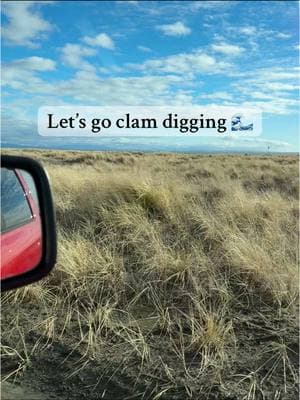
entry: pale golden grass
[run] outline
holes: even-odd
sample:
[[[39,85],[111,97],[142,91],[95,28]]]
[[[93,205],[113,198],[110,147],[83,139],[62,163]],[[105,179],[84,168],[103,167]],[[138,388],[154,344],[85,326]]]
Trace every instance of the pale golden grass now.
[[[7,295],[3,302],[31,302],[43,310],[43,317],[38,318],[37,330],[53,340],[69,336],[85,357],[97,358],[105,346],[112,341],[122,347],[122,343],[129,352],[120,356],[120,364],[129,358],[129,353],[139,360],[141,370],[151,372],[153,353],[150,337],[158,333],[168,338],[176,363],[181,365],[185,380],[186,396],[194,395],[196,376],[215,376],[218,381],[239,345],[234,326],[236,310],[250,309],[254,316],[265,305],[276,317],[287,313],[292,317],[297,309],[298,277],[297,267],[298,261],[298,166],[296,157],[267,157],[172,155],[159,155],[59,152],[27,152],[43,161],[50,174],[56,206],[59,238],[58,261],[55,269],[45,281]],[[162,374],[167,381],[165,388],[152,394],[154,399],[177,387],[175,373],[162,361]],[[276,347],[276,353],[284,365],[284,390],[286,391],[286,376],[292,369],[283,347]],[[258,385],[251,374],[248,398],[254,398]],[[190,354],[197,360],[196,374],[185,358]],[[164,360],[164,348],[160,359]]]

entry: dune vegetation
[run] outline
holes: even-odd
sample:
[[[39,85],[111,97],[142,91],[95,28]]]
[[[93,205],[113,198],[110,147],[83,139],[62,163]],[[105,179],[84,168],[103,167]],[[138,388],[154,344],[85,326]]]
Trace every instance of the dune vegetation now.
[[[295,399],[297,395],[298,361],[298,186],[299,172],[297,156],[269,156],[74,152],[29,150],[12,152],[33,156],[45,165],[50,175],[56,207],[58,234],[58,262],[50,276],[41,282],[2,295],[2,361],[4,379],[29,385],[62,399],[241,399]]]

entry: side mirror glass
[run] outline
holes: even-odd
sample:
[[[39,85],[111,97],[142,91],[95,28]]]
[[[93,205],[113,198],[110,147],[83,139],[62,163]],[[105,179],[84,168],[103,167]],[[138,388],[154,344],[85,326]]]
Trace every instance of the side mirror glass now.
[[[55,222],[52,198],[48,178],[42,166],[37,162],[29,158],[9,156],[1,156],[1,289],[6,290],[22,286],[38,280],[47,275],[54,265],[56,260],[56,241]]]

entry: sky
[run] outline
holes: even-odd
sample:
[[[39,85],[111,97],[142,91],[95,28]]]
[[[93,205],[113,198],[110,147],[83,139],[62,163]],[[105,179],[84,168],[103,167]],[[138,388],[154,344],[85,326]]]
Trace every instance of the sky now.
[[[198,150],[205,149],[223,151],[264,151],[269,147],[271,151],[286,152],[298,152],[299,105],[299,3],[294,1],[102,1],[1,1],[2,33],[1,43],[2,59],[1,100],[2,146],[37,146],[102,147],[108,150]],[[263,134],[256,138],[221,137],[165,138],[83,138],[76,143],[70,138],[48,138],[39,136],[37,130],[37,114],[39,106],[74,105],[86,106],[151,105],[185,106],[194,105],[215,105],[259,108],[263,114]]]

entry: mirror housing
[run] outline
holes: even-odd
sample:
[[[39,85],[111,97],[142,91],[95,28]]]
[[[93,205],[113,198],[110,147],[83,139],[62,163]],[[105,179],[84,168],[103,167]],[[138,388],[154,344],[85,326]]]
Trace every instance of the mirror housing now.
[[[34,182],[39,206],[41,229],[41,250],[42,248],[40,260],[37,265],[33,265],[32,269],[28,270],[28,268],[22,272],[22,266],[18,266],[18,275],[12,276],[5,279],[1,277],[1,290],[4,291],[20,287],[31,283],[40,280],[50,272],[54,266],[56,261],[57,249],[56,228],[54,208],[48,177],[46,172],[39,162],[27,157],[12,156],[6,155],[1,155],[1,168],[5,168],[11,170],[23,170],[30,174]],[[2,209],[1,216],[2,218]]]

